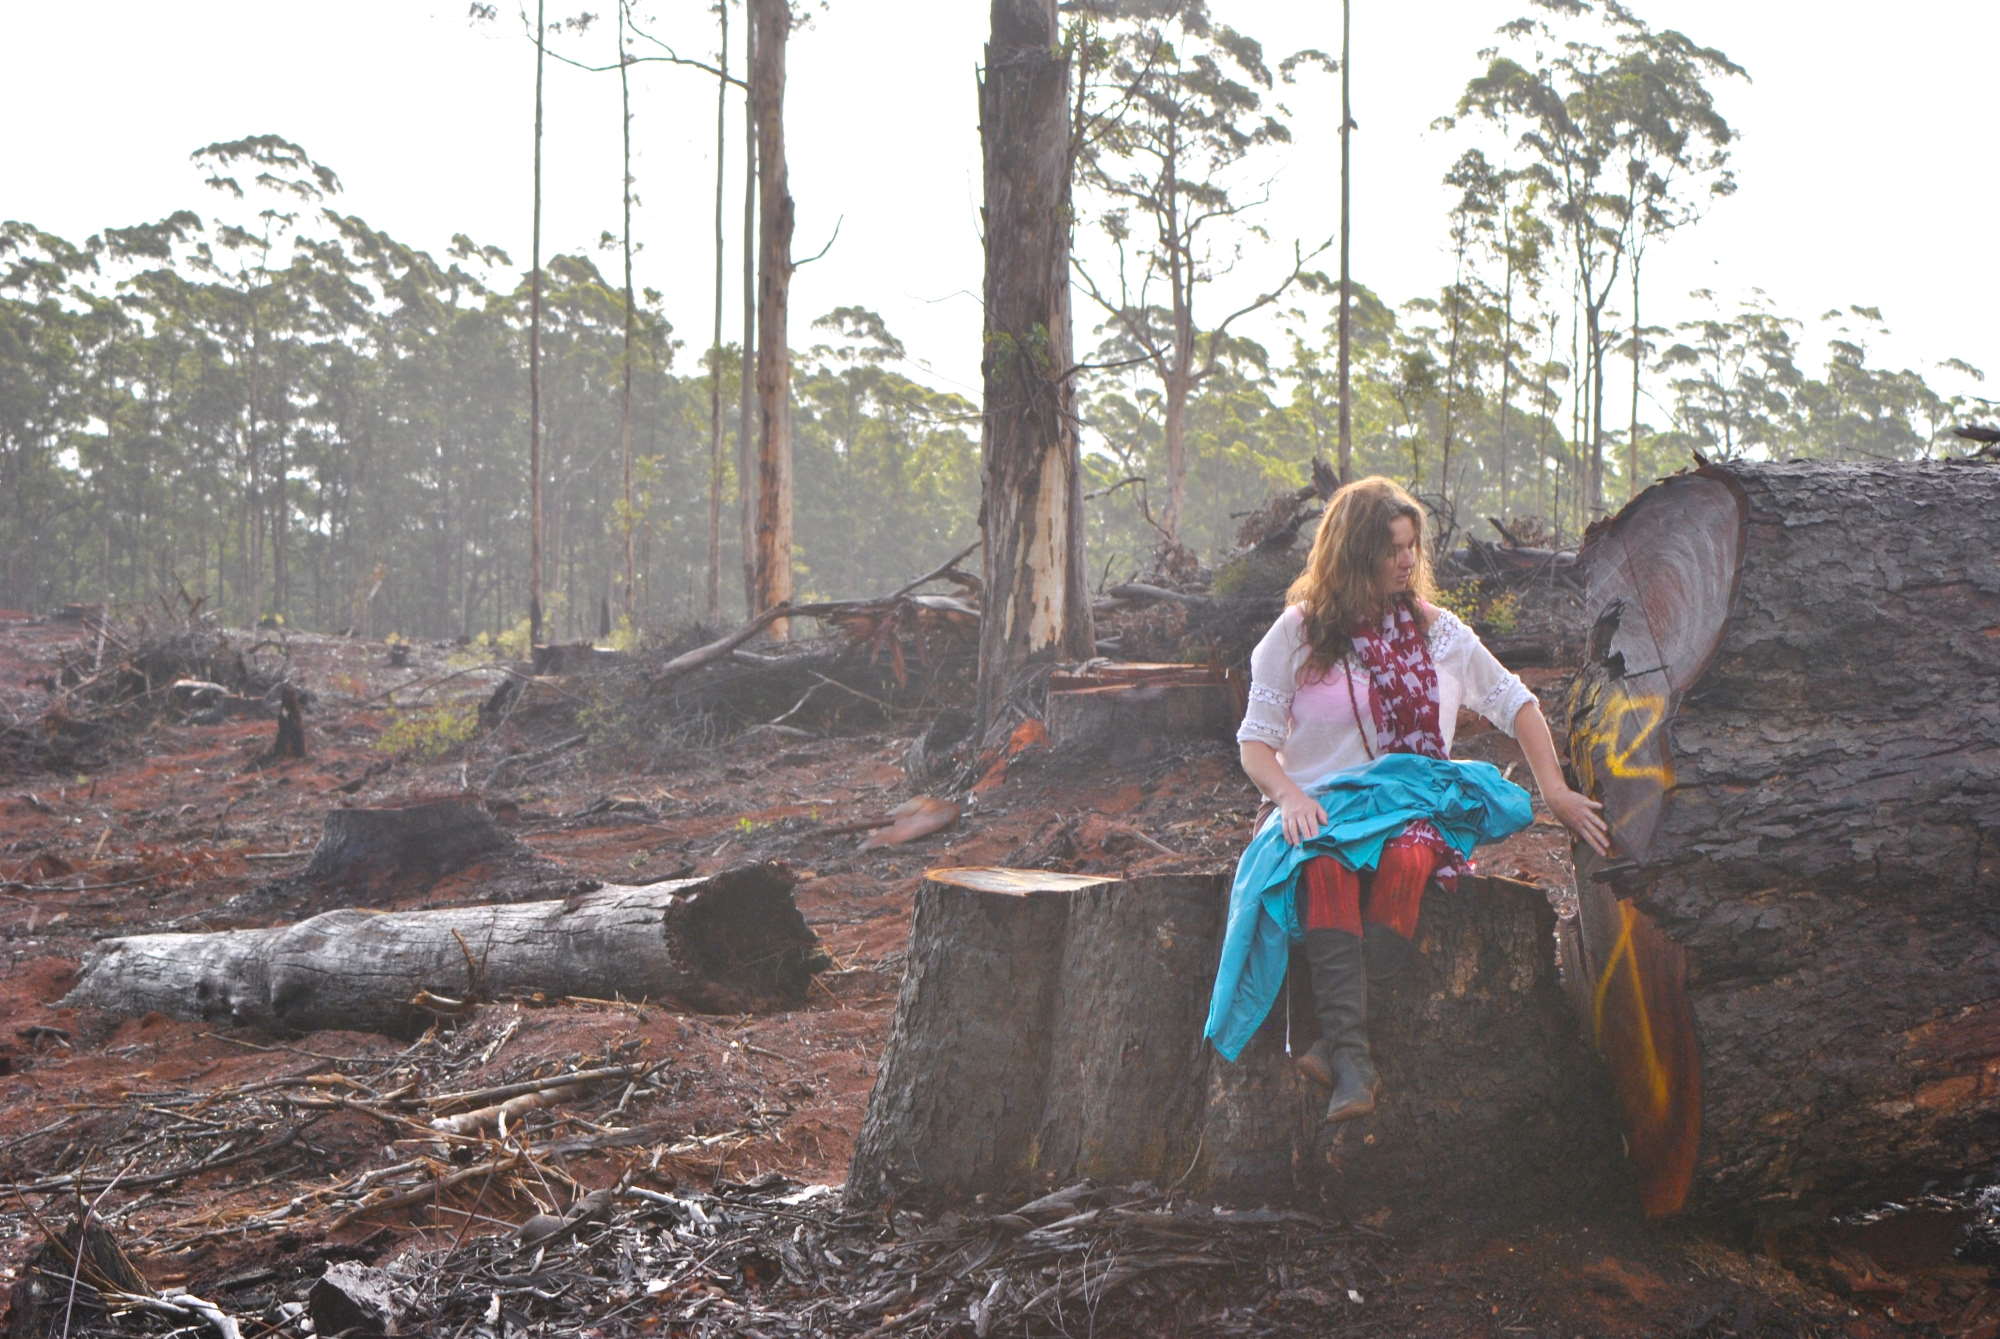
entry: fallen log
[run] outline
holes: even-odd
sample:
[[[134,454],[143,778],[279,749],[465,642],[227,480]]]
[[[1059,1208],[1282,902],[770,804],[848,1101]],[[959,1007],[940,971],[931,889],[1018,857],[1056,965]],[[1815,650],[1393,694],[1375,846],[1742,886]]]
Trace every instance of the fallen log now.
[[[1145,1180],[1225,1204],[1313,1203],[1330,1194],[1349,1210],[1390,1207],[1418,1216],[1478,1205],[1525,1214],[1574,1196],[1614,1194],[1620,1171],[1609,1112],[1557,984],[1551,937],[1554,917],[1539,889],[1505,880],[1469,878],[1425,905],[1421,958],[1404,990],[1383,1002],[1375,1024],[1388,1093],[1375,1116],[1347,1124],[1338,1142],[1323,1135],[1325,1092],[1298,1077],[1285,1047],[1301,1050],[1312,1041],[1308,974],[1294,970],[1290,1013],[1282,1002],[1235,1065],[1221,1060],[1200,1037],[1227,904],[1220,875],[1166,875],[1123,880],[1037,871],[982,868],[932,871],[918,889],[905,980],[846,1186],[850,1203],[963,1202],[977,1195],[1020,1195],[1088,1177],[1102,1183]]]
[[[426,1026],[432,1015],[411,1002],[422,994],[460,1000],[541,994],[664,1000],[707,1013],[752,1011],[797,1004],[824,958],[792,899],[793,876],[781,866],[762,863],[706,877],[642,886],[606,885],[556,901],[463,907],[403,913],[341,909],[282,927],[203,934],[161,934],[108,939],[92,948],[65,1003],[130,1017],[149,1013],[290,1031],[342,1028],[405,1034]]]
[[[2000,470],[1986,463],[1758,464],[1709,465],[1653,486],[1589,536],[1584,555],[1592,641],[1568,702],[1570,767],[1605,804],[1616,847],[1611,862],[1579,850],[1578,1004],[1617,1081],[1629,1140],[1654,1211],[1869,1204],[1992,1164],[2000,1147],[2000,833],[2000,564],[1991,541],[2000,503]]]

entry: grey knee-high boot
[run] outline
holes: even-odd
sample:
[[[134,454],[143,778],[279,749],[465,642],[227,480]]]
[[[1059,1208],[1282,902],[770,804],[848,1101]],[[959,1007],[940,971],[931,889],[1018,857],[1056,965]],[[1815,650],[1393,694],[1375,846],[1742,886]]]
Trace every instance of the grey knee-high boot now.
[[[1299,1061],[1302,1073],[1333,1090],[1325,1118],[1329,1123],[1366,1115],[1374,1111],[1381,1083],[1372,1061],[1367,1033],[1368,982],[1361,937],[1341,930],[1308,930],[1304,937],[1321,1037]]]

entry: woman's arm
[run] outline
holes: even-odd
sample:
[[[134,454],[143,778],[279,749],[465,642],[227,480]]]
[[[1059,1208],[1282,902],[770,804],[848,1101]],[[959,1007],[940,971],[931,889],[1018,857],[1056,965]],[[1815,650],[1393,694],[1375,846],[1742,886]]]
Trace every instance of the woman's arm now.
[[[1326,816],[1320,804],[1288,777],[1278,762],[1276,750],[1269,745],[1255,740],[1244,740],[1239,743],[1239,756],[1243,770],[1263,794],[1278,806],[1286,841],[1296,846],[1319,832],[1326,822]]]
[[[1531,698],[1518,709],[1514,719],[1514,734],[1522,749],[1544,801],[1557,819],[1601,856],[1609,856],[1609,831],[1601,812],[1603,806],[1569,787],[1557,758],[1552,734],[1538,701]]]

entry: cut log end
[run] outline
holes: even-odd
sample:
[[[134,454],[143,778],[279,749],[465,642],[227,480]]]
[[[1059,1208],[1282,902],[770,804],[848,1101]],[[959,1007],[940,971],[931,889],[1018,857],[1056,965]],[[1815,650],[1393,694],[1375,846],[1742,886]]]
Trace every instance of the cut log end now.
[[[1593,531],[1582,555],[1593,635],[1569,697],[1569,763],[1580,785],[1603,800],[1615,847],[1609,862],[1580,849],[1575,1008],[1610,1068],[1649,1208],[1723,1213],[1825,1212],[1893,1199],[2000,1157],[1990,1098],[2000,1039],[1973,1027],[1967,1046],[1942,1058],[1911,1041],[1988,1006],[2000,935],[1989,894],[2000,837],[2000,690],[1988,628],[2000,626],[2000,577],[1987,536],[2000,501],[2000,470],[1951,464],[1730,463],[1661,482]]]

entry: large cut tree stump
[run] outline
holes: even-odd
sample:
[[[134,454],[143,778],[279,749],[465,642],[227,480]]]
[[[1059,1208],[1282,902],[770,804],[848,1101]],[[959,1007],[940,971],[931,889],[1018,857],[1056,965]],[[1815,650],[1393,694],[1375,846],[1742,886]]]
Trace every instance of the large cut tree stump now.
[[[1592,534],[1584,551],[1592,648],[1571,692],[1568,753],[1577,778],[1605,802],[1617,849],[1609,863],[1580,851],[1580,1007],[1616,1077],[1629,1140],[1653,1210],[1866,1202],[1991,1166],[2000,1152],[2000,670],[2000,467],[1957,462],[1890,465],[1750,464],[1711,465],[1654,486]]]
[[[823,958],[792,898],[793,876],[780,865],[751,865],[707,877],[640,886],[607,885],[557,901],[476,906],[401,913],[338,909],[289,926],[202,934],[159,934],[105,940],[92,948],[65,1003],[129,1016],[150,1013],[303,1032],[331,1028],[405,1033],[421,1028],[433,1016],[411,1001],[424,994],[458,1000],[534,994],[664,1000],[708,1012],[744,1012],[798,1004]]]
[[[1550,908],[1537,889],[1510,881],[1466,878],[1454,893],[1432,892],[1420,936],[1425,952],[1405,988],[1378,1011],[1378,1045],[1389,1094],[1376,1116],[1349,1124],[1331,1141],[1320,1122],[1327,1094],[1299,1077],[1289,1056],[1313,1040],[1307,973],[1295,963],[1294,986],[1235,1065],[1221,1060],[1201,1038],[1228,895],[1219,875],[1161,875],[1124,880],[1023,870],[933,870],[918,890],[909,958],[892,1033],[856,1149],[846,1193],[857,1206],[891,1199],[944,1202],[1035,1191],[1088,1176],[1102,1182],[1155,1181],[1222,1203],[1319,1202],[1437,1212],[1482,1203],[1527,1211],[1576,1194],[1599,1194],[1620,1174],[1609,1114],[1556,980]]]

